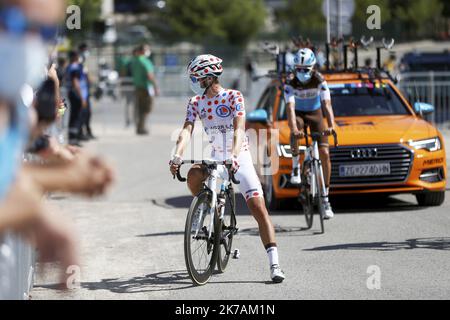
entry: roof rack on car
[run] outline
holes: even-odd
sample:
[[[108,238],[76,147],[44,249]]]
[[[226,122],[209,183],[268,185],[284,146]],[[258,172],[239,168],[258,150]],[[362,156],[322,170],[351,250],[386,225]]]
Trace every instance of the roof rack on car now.
[[[364,35],[361,39],[355,41],[352,36],[347,43],[344,38],[332,38],[331,42],[325,44],[326,56],[325,69],[320,71],[325,74],[357,74],[359,79],[364,79],[363,74],[367,75],[370,80],[377,80],[387,79],[397,82],[388,71],[384,69],[381,63],[381,51],[386,50],[391,51],[395,43],[394,39],[388,41],[383,37],[381,46],[376,47],[377,60],[375,69],[367,67],[361,68],[358,63],[359,59],[359,49],[369,50],[374,41],[373,36],[367,39]],[[282,52],[278,45],[269,44],[267,42],[262,45],[262,49],[273,57],[276,62],[276,68],[263,77],[278,78],[284,83],[290,72],[287,67],[287,54],[292,52],[287,48]],[[296,48],[309,48],[316,52],[316,46],[308,39],[304,40],[302,36],[292,37],[292,42]],[[339,67],[341,63],[337,62],[338,67],[332,67],[330,58],[332,53],[336,53],[341,57],[340,48],[342,48],[343,60],[343,68]],[[349,59],[348,55],[349,49],[353,53],[354,59],[349,67]]]

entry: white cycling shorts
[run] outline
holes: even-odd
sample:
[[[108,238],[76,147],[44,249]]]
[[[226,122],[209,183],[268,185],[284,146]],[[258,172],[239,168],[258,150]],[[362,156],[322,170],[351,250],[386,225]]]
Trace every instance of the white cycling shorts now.
[[[251,155],[249,151],[241,151],[238,157],[239,168],[236,174],[235,173],[235,178],[241,182],[237,186],[241,193],[244,197],[247,202],[250,198],[259,197],[263,197],[263,192],[261,184],[253,164]],[[218,166],[219,176],[223,179],[228,178],[228,173],[223,166]]]

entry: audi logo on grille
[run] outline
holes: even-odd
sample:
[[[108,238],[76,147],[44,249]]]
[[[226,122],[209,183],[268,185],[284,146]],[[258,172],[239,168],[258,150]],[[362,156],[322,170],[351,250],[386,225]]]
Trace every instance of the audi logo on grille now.
[[[360,148],[362,149],[357,149],[353,150],[350,152],[351,158],[356,159],[365,159],[376,158],[378,155],[378,150],[375,148]]]

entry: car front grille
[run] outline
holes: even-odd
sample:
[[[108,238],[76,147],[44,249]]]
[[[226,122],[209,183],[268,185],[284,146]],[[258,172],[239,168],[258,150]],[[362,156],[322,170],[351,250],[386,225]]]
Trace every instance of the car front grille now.
[[[331,148],[330,151],[332,170],[331,179],[331,186],[344,186],[367,185],[388,184],[401,183],[406,181],[409,175],[413,159],[413,152],[402,145],[366,145],[362,146],[346,146]],[[370,164],[384,163],[390,162],[391,171],[389,175],[379,176],[351,177],[341,177],[339,173],[341,165]]]

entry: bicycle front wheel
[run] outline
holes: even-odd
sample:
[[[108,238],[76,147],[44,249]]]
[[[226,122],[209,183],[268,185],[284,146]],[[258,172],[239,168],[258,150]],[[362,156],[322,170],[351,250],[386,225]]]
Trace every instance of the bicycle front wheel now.
[[[303,214],[304,212],[307,228],[308,230],[312,228],[313,222],[314,209],[311,192],[311,184],[310,186],[311,178],[311,162],[305,162],[302,167],[301,178],[302,182],[300,186],[300,201],[302,206]]]
[[[186,219],[185,229],[184,246],[185,261],[188,273],[194,284],[199,285],[204,285],[209,281],[215,266],[217,258],[218,244],[219,237],[215,234],[217,222],[211,223],[212,217],[210,213],[210,202],[211,196],[209,192],[203,191],[193,200]],[[218,218],[215,215],[214,219]]]
[[[318,208],[319,218],[320,216],[321,231],[322,235],[325,231],[324,224],[324,222],[325,209],[323,201],[323,196],[324,180],[323,172],[320,163],[316,163],[315,166],[315,177],[317,189],[317,200],[316,198]]]
[[[229,190],[226,194],[225,212],[223,220],[218,220],[219,226],[220,243],[219,246],[217,263],[218,271],[222,273],[224,272],[227,266],[230,256],[232,248],[232,243],[236,225],[235,210],[235,195],[233,189],[229,189]]]

